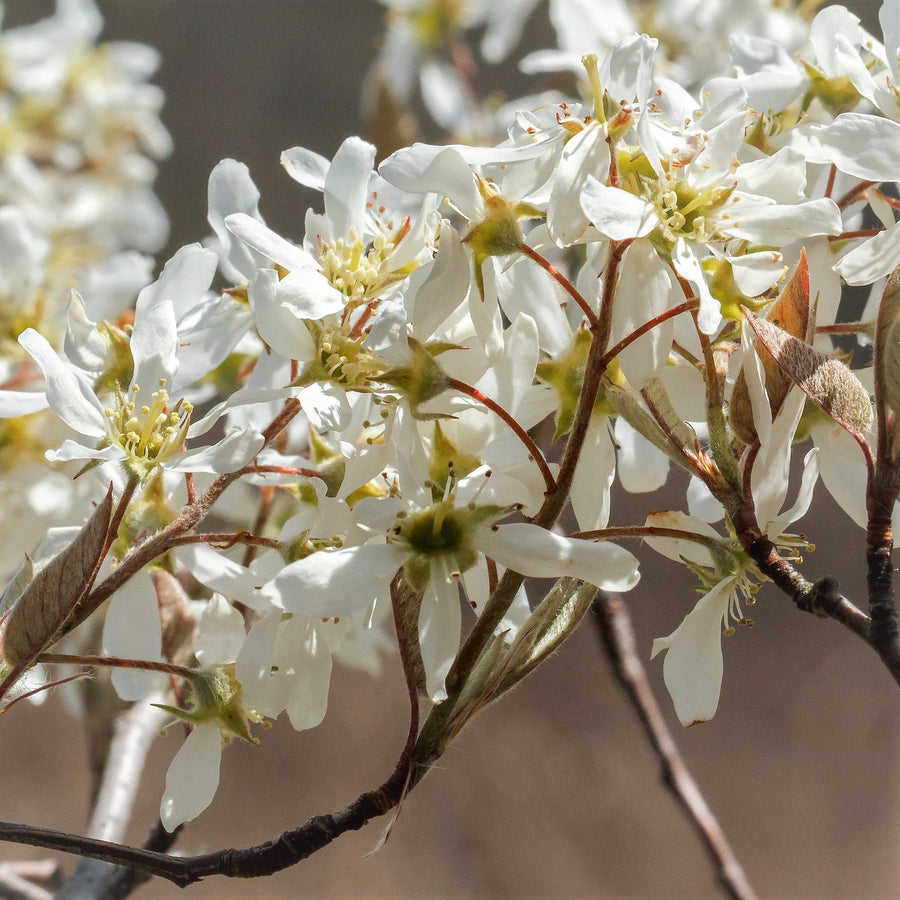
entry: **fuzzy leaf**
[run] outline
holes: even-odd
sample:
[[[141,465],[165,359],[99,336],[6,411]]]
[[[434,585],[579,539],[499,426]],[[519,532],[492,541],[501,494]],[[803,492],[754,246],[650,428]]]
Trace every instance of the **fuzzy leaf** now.
[[[496,698],[521,680],[559,647],[575,629],[589,608],[596,592],[595,586],[570,578],[562,578],[551,589],[522,627],[504,664],[505,674],[502,681],[495,690],[492,699]]]
[[[112,486],[76,538],[63,550],[40,569],[23,592],[5,621],[2,636],[2,652],[4,658],[13,670],[4,683],[4,688],[30,665],[34,659],[60,636],[66,623],[75,616],[79,605],[90,590],[102,562],[112,509]]]
[[[868,427],[872,418],[872,408],[868,393],[862,384],[844,363],[817,350],[771,323],[745,310],[747,320],[765,349],[777,363],[781,372],[795,384],[821,409],[858,440],[862,440],[862,434]]]

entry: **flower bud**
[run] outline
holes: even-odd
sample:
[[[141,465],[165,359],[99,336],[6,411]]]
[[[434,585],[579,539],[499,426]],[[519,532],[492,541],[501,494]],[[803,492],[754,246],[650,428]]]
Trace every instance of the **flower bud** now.
[[[389,384],[405,396],[409,403],[414,417],[422,419],[441,418],[441,414],[419,413],[418,407],[439,395],[450,388],[450,380],[438,363],[434,360],[434,356],[456,345],[441,345],[434,347],[424,345],[409,335],[407,339],[410,352],[410,361],[407,365],[393,367],[377,377],[377,381]]]

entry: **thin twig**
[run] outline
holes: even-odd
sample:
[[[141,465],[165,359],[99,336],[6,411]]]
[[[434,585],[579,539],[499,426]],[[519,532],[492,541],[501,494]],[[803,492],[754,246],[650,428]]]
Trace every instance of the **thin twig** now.
[[[150,842],[142,849],[37,827],[0,822],[0,839],[58,850],[130,867],[140,872],[165,878],[184,888],[211,875],[245,878],[264,877],[294,865],[326,846],[346,831],[361,829],[371,819],[385,814],[400,804],[407,793],[417,785],[430,768],[414,759],[419,722],[418,694],[413,679],[406,677],[410,706],[410,724],[404,747],[391,775],[380,787],[362,794],[349,806],[328,815],[318,816],[266,843],[245,849],[228,849],[191,857],[179,857],[167,855]],[[115,878],[100,895],[106,900],[123,897],[144,878],[139,874],[135,879]]]
[[[684,807],[692,823],[703,839],[707,851],[716,866],[719,879],[730,896],[739,900],[752,900],[756,896],[722,830],[681,757],[656,700],[635,648],[635,638],[626,606],[620,598],[598,591],[593,604],[597,614],[598,629],[617,676],[639,715],[650,741],[662,764],[665,783]]]
[[[166,712],[142,702],[117,718],[102,780],[87,832],[91,837],[112,841],[121,841],[124,836],[131,814],[142,771],[152,742],[166,719]],[[92,900],[99,895],[101,885],[109,876],[110,864],[93,859],[83,858],[56,896],[56,900]]]

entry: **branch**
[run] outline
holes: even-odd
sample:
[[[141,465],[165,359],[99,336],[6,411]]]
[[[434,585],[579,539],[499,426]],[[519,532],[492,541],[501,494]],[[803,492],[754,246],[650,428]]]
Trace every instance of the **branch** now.
[[[96,838],[113,841],[121,840],[127,828],[144,764],[151,745],[166,717],[166,713],[154,706],[139,704],[117,718],[103,777],[88,828],[88,834]],[[100,884],[109,876],[109,864],[95,859],[82,859],[71,876],[57,893],[57,900],[89,900],[98,896]]]
[[[140,873],[165,878],[183,888],[211,875],[241,878],[264,877],[294,865],[326,846],[346,831],[361,829],[371,819],[385,814],[400,804],[405,796],[427,773],[429,766],[418,762],[414,755],[419,722],[418,697],[414,681],[407,677],[410,706],[410,724],[403,750],[390,777],[379,787],[361,795],[350,805],[334,813],[314,817],[302,825],[263,844],[244,849],[227,849],[191,857],[176,857],[151,849],[134,848],[111,842],[30,826],[0,822],[0,840],[39,846],[131,868]],[[134,878],[118,877],[107,885],[102,897],[110,899],[123,897],[141,880],[139,875]]]
[[[667,727],[635,648],[635,638],[626,606],[620,598],[598,591],[593,604],[597,614],[596,621],[600,635],[615,672],[639,716],[653,748],[662,763],[664,782],[683,806],[691,822],[702,838],[709,856],[716,866],[719,879],[730,897],[740,900],[754,900],[755,894],[715,817],[682,759]]]

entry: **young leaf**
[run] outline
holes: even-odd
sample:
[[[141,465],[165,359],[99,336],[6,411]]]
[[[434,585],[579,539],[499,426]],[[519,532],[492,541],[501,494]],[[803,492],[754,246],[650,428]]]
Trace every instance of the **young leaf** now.
[[[43,566],[24,590],[4,622],[2,634],[2,655],[12,669],[0,688],[0,695],[49,646],[60,636],[65,626],[91,588],[103,558],[112,510],[112,485],[109,491],[72,543]]]
[[[874,344],[875,392],[879,423],[879,432],[886,444],[891,413],[895,418],[900,409],[900,266],[892,272],[885,287],[877,315]],[[896,457],[897,429],[895,424],[893,428],[891,455]]]
[[[872,408],[868,393],[862,384],[844,363],[819,351],[773,324],[745,310],[747,320],[765,349],[776,362],[781,372],[796,385],[822,410],[859,441],[871,422]]]

